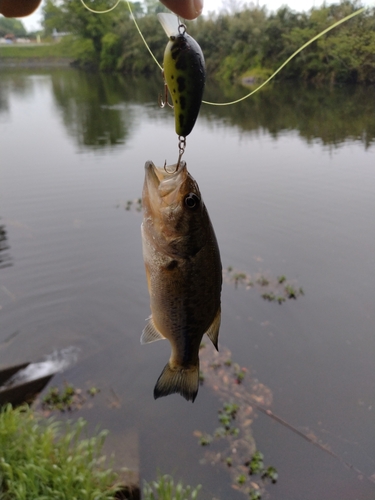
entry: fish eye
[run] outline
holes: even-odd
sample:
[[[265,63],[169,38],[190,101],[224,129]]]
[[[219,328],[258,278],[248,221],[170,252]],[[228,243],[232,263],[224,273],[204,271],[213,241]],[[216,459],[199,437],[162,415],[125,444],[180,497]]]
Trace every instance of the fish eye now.
[[[199,204],[200,200],[198,196],[194,193],[189,193],[185,198],[185,205],[189,208],[196,208]]]

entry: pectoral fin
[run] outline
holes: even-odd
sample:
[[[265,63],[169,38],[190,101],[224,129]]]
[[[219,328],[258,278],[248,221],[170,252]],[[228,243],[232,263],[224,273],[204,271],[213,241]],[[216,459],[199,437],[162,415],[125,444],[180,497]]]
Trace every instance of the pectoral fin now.
[[[143,344],[150,343],[155,341],[165,339],[165,338],[159,331],[154,324],[151,316],[148,323],[144,329],[142,333],[141,338],[140,340],[142,345]]]
[[[213,321],[209,328],[206,332],[207,335],[212,342],[218,352],[218,338],[221,320],[221,310],[220,306]]]

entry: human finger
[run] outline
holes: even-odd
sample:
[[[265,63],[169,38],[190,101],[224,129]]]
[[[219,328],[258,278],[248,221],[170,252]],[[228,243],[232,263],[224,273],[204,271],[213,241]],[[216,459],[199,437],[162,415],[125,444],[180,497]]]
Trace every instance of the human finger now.
[[[184,19],[191,20],[197,18],[201,13],[203,9],[203,0],[160,0],[160,2],[177,15]]]
[[[34,12],[40,4],[42,0],[0,0],[0,13],[7,17],[22,17],[27,16]]]

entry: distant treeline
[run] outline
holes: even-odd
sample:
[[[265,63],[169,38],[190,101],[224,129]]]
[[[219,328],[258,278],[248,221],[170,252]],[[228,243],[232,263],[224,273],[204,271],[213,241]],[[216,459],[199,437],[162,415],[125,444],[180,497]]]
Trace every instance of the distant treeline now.
[[[187,31],[201,44],[209,74],[228,82],[236,80],[245,75],[252,79],[268,76],[302,45],[323,30],[361,7],[357,1],[344,0],[338,4],[311,9],[308,13],[295,12],[287,7],[282,7],[275,13],[268,13],[265,7],[251,6],[232,12],[222,12],[187,23]],[[121,2],[114,11],[102,15],[94,14],[83,8],[81,0],[47,0],[44,9],[44,27],[46,34],[52,34],[54,30],[72,33],[77,64],[84,67],[96,67],[103,71],[136,74],[154,73],[157,67],[144,45],[131,19],[126,2]],[[339,26],[313,43],[290,62],[278,75],[278,79],[322,82],[375,83],[375,9],[372,8]],[[155,14],[164,8],[157,0],[148,0],[143,3],[132,2],[132,9],[142,32],[155,56],[161,63],[167,41],[166,36]],[[87,4],[97,10],[104,10],[113,6],[113,0],[88,0]]]
[[[0,19],[0,37],[4,37],[7,35],[12,35],[15,37],[25,37],[27,34],[26,30],[22,22],[16,19],[8,18],[1,16]]]

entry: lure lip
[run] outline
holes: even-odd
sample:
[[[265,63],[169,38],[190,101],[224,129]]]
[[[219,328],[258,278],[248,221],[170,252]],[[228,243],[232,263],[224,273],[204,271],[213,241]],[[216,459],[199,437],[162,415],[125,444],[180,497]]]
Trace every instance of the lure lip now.
[[[178,18],[176,15],[169,13],[158,13],[157,16],[159,21],[168,37],[175,36],[179,33],[179,27],[180,23]]]

